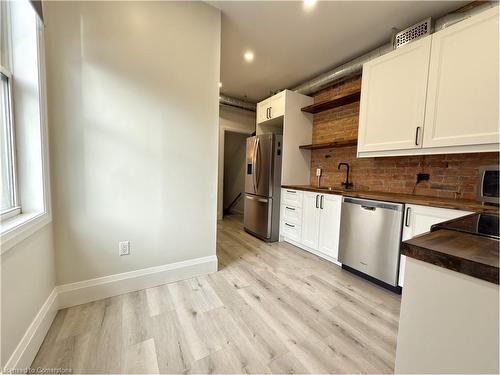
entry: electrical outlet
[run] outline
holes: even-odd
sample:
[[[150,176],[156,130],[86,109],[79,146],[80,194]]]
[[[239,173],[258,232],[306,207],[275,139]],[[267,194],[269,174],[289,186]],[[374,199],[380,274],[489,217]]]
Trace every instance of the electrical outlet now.
[[[123,241],[119,242],[119,254],[120,256],[129,255],[130,253],[130,242],[128,241]]]
[[[430,178],[430,174],[424,173],[418,173],[417,176],[417,182],[416,182],[417,184],[422,181],[428,181]]]

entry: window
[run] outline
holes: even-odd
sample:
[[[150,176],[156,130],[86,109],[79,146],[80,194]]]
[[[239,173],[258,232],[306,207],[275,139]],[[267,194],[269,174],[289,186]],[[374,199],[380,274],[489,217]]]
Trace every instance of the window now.
[[[1,177],[1,216],[2,220],[9,218],[20,213],[17,197],[16,180],[15,155],[14,128],[12,118],[11,83],[11,73],[0,65],[0,104],[1,108],[0,119],[0,127]]]
[[[8,1],[0,1],[0,172],[1,176],[0,185],[1,194],[0,211],[1,218],[0,227],[0,252],[4,253],[51,221],[50,206],[50,191],[48,171],[48,153],[45,94],[43,24],[28,0]]]

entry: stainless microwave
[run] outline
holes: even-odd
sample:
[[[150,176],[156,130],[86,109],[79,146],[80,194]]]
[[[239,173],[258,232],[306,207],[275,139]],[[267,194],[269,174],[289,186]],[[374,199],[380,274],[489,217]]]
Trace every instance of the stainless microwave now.
[[[481,167],[479,170],[479,180],[477,193],[477,197],[479,201],[489,203],[500,204],[499,193],[499,180],[500,168],[497,164],[496,166],[491,166]]]

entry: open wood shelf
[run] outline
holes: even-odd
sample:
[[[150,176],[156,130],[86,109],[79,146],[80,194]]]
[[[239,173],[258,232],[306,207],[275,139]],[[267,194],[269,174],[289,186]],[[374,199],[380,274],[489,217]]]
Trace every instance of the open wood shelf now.
[[[353,93],[335,99],[314,104],[302,108],[301,111],[315,114],[321,112],[342,106],[356,102],[360,100],[361,91]]]
[[[299,149],[314,150],[322,149],[337,148],[343,147],[356,146],[357,144],[357,139],[353,139],[351,140],[341,140],[328,143],[311,144],[307,145],[303,145],[299,146]]]

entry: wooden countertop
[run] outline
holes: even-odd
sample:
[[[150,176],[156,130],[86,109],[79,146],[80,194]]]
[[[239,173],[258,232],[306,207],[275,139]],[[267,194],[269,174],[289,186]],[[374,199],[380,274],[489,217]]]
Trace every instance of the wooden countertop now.
[[[418,236],[402,243],[401,249],[401,253],[407,256],[458,272],[465,274],[499,285],[499,249],[500,241],[493,239],[476,235],[443,229]]]
[[[485,205],[473,200],[459,199],[452,199],[422,196],[406,194],[384,192],[366,191],[346,190],[338,189],[328,190],[328,188],[318,188],[308,185],[282,185],[282,188],[315,192],[326,194],[334,194],[352,197],[379,200],[398,203],[414,204],[435,207],[455,209],[474,212],[489,213],[499,213],[499,206]]]

